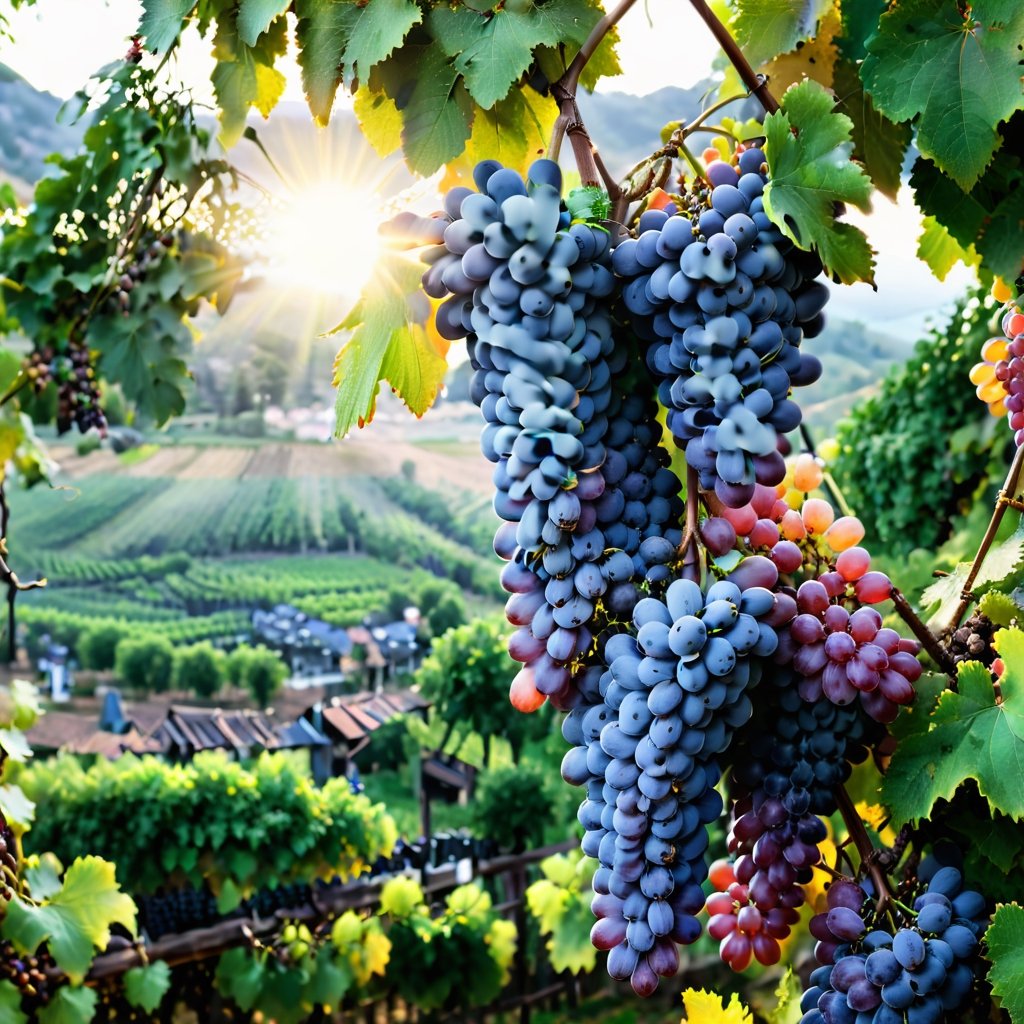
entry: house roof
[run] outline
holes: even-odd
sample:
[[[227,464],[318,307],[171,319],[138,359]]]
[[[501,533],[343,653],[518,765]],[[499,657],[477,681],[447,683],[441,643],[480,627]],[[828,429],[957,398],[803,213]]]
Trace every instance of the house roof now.
[[[388,720],[398,715],[427,708],[431,704],[413,690],[401,690],[377,694],[358,694],[332,698],[330,702],[323,705],[321,712],[326,733],[336,739],[341,739],[350,745],[358,743]],[[313,713],[312,707],[304,716],[310,718]]]

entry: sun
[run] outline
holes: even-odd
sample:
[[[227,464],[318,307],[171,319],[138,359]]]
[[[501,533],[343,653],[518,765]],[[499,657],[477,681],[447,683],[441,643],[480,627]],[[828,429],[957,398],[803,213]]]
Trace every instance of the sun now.
[[[370,187],[341,181],[322,180],[305,183],[277,198],[266,216],[265,231],[268,276],[288,288],[349,296],[357,296],[372,272],[379,248],[378,230],[382,219],[381,200]]]

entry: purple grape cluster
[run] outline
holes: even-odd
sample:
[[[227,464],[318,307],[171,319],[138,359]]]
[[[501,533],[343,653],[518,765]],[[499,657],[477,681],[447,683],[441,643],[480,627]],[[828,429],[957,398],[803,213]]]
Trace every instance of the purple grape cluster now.
[[[982,894],[965,888],[961,871],[932,857],[923,862],[917,876],[927,887],[914,901],[915,916],[896,928],[877,920],[869,927],[873,909],[866,890],[852,881],[836,881],[828,891],[828,912],[811,920],[811,931],[819,940],[815,953],[824,965],[811,974],[811,986],[804,994],[802,1024],[938,1024],[945,1014],[964,1006],[973,988],[979,939],[987,923],[987,902]]]
[[[637,335],[650,343],[646,361],[659,383],[659,397],[669,411],[668,425],[705,490],[713,490],[724,503],[737,508],[750,500],[755,482],[773,485],[784,479],[785,465],[777,449],[777,435],[793,430],[801,420],[800,408],[788,397],[792,387],[811,383],[821,374],[821,362],[798,351],[803,336],[814,337],[823,327],[822,309],[828,297],[828,287],[814,280],[822,270],[817,256],[797,250],[767,218],[762,196],[767,180],[763,151],[752,148],[740,154],[738,170],[719,160],[709,165],[707,174],[711,187],[694,190],[687,210],[674,205],[642,214],[638,237],[624,240],[614,250],[612,268],[624,280],[622,299]]]

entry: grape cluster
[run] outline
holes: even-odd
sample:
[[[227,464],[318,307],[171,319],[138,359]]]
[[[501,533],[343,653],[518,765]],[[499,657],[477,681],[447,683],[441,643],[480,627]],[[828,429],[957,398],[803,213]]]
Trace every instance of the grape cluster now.
[[[996,627],[990,618],[980,612],[976,612],[948,636],[947,644],[948,650],[955,664],[970,660],[978,661],[990,668],[998,656],[992,643]]]
[[[866,1019],[876,1024],[937,1024],[944,1014],[962,1007],[971,993],[975,970],[974,959],[987,918],[985,897],[964,887],[961,870],[931,858],[922,863],[918,878],[928,886],[914,901],[915,916],[896,929],[880,920],[869,930],[870,906],[865,889],[850,881],[837,882],[828,889],[828,912],[811,920],[811,931],[819,940],[816,952],[824,965],[811,975],[811,986],[804,994],[802,1024],[838,1024],[842,1021]]]
[[[970,371],[970,381],[975,384],[978,398],[986,403],[993,416],[1007,415],[1017,448],[1024,444],[1024,313],[1013,307],[1004,316],[1001,323],[1003,337],[989,339],[982,348],[981,359]]]
[[[572,671],[592,649],[594,635],[607,619],[627,619],[637,599],[636,580],[665,581],[682,534],[672,523],[680,517],[679,481],[668,469],[669,455],[658,445],[654,403],[645,399],[628,367],[629,347],[613,343],[609,299],[616,282],[609,268],[609,234],[603,227],[571,222],[561,200],[561,171],[552,161],[538,160],[526,178],[489,160],[473,171],[479,191],[456,187],[445,197],[445,215],[425,224],[410,217],[391,231],[422,232],[424,242],[440,243],[425,254],[424,291],[435,300],[447,296],[436,311],[436,328],[446,339],[466,338],[474,373],[470,392],[487,421],[480,441],[485,456],[495,464],[495,511],[505,523],[496,536],[495,549],[507,562],[501,582],[512,595],[506,612],[517,629],[510,640],[510,654],[525,665],[513,686],[513,700],[523,710],[532,710],[547,697],[563,708],[573,701]]]
[[[216,896],[208,889],[198,890],[192,887],[172,890],[161,894],[140,896],[136,898],[139,915],[139,923],[153,940],[167,934],[179,934],[196,928],[207,927],[223,918],[217,907]]]
[[[150,242],[139,247],[132,259],[120,262],[120,272],[110,298],[117,306],[124,316],[129,316],[131,308],[131,292],[142,281],[155,265],[161,261],[175,242],[172,234],[165,234],[159,237],[152,237]]]
[[[753,890],[758,874],[751,857],[744,855],[733,864],[727,861],[719,861],[712,865],[709,877],[716,890],[707,900],[706,909],[709,915],[708,932],[712,938],[720,941],[720,957],[735,971],[745,970],[754,959],[765,966],[777,963],[781,956],[780,941],[788,936],[799,918],[798,901],[765,900]],[[802,897],[800,890],[794,887],[789,891]]]
[[[17,846],[13,832],[1,813],[0,815],[0,864],[10,876],[16,877],[18,872],[18,866],[16,855]],[[0,878],[0,899],[6,902],[13,897],[14,893],[6,881]]]
[[[65,433],[75,424],[83,434],[94,427],[102,433],[106,432],[106,419],[101,407],[97,380],[88,346],[79,342],[70,342],[64,352],[57,352],[50,346],[32,352],[25,360],[24,371],[34,392],[39,395],[51,382],[57,385],[57,427],[59,433]]]
[[[33,955],[23,956],[10,941],[0,941],[0,981],[5,981],[13,985],[23,1000],[23,1008],[36,1010],[48,1004],[52,993],[48,973],[55,970],[54,962],[46,951]]]
[[[695,916],[705,901],[700,885],[707,876],[707,825],[722,813],[722,801],[715,788],[722,776],[718,758],[728,748],[735,730],[750,718],[751,706],[746,690],[759,678],[761,660],[775,651],[776,632],[763,621],[774,608],[774,594],[764,587],[741,588],[731,581],[719,581],[704,591],[693,581],[678,578],[669,585],[662,600],[647,596],[635,604],[632,632],[615,634],[603,645],[604,671],[595,665],[580,678],[584,704],[572,710],[563,723],[563,736],[573,745],[563,759],[562,773],[567,782],[589,788],[578,817],[586,832],[582,849],[601,863],[594,879],[596,923],[591,937],[598,947],[609,950],[608,971],[616,979],[630,978],[635,991],[646,996],[657,987],[658,976],[673,973],[679,965],[676,944],[693,942],[701,932]]]
[[[801,420],[800,408],[788,397],[792,387],[812,383],[821,373],[820,361],[799,351],[803,336],[813,337],[824,326],[821,311],[828,297],[827,286],[814,280],[822,269],[816,256],[797,250],[767,218],[761,197],[767,180],[762,150],[752,148],[740,154],[738,169],[720,160],[707,166],[709,186],[699,186],[678,206],[644,212],[638,225],[639,236],[622,241],[613,252],[613,269],[625,282],[621,297],[638,335],[650,342],[646,361],[659,383],[659,397],[669,411],[668,426],[706,489],[730,506],[748,502],[755,482],[775,485],[783,479],[786,465],[777,449],[777,436],[793,430]]]
[[[845,707],[858,699],[863,710],[877,722],[891,722],[898,713],[899,706],[911,703],[914,697],[914,684],[923,672],[917,656],[920,647],[916,641],[901,638],[895,630],[883,627],[880,614],[871,607],[858,607],[851,613],[841,604],[833,603],[832,594],[823,579],[804,581],[797,592],[797,615],[790,625],[786,637],[780,640],[780,658],[790,657],[793,668],[803,677],[799,685],[799,693],[806,701],[815,702],[823,695],[834,704]]]
[[[810,868],[820,860],[818,845],[828,834],[820,817],[836,811],[834,790],[850,776],[851,766],[866,759],[868,747],[879,739],[883,730],[854,706],[839,707],[824,698],[809,704],[800,697],[792,670],[783,667],[768,674],[754,695],[755,715],[737,738],[737,748],[744,752],[733,764],[731,793],[735,801],[728,849],[738,857],[723,885],[708,904],[710,934],[721,941],[720,954],[735,970],[743,970],[753,958],[766,965],[779,959],[778,939],[785,937],[804,898],[801,886],[810,881]]]

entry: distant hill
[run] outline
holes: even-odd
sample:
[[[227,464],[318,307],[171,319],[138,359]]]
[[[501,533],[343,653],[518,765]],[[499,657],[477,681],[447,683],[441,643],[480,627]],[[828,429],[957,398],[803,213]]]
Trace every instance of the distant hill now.
[[[31,186],[46,172],[45,157],[54,152],[71,153],[77,146],[82,136],[82,127],[57,124],[57,114],[63,101],[50,93],[38,90],[6,65],[0,64],[0,180],[9,180],[23,198],[31,193]]]

